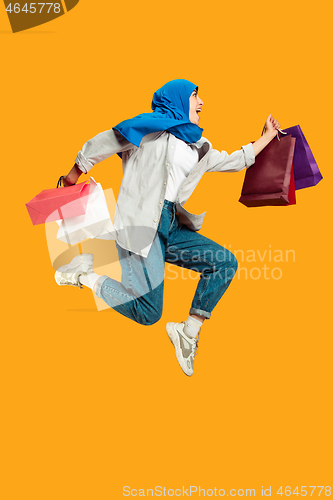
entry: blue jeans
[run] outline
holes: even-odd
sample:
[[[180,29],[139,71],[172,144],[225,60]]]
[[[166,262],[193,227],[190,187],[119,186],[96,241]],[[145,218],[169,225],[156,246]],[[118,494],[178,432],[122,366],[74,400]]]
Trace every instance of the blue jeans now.
[[[166,262],[201,273],[189,314],[195,314],[210,318],[213,309],[227,289],[237,270],[237,260],[231,252],[209,239],[179,223],[174,203],[165,200],[157,232],[147,258],[142,257],[126,250],[117,245],[120,262],[122,269],[122,278],[120,283],[106,276],[101,277],[97,282],[96,295],[104,300],[109,306],[123,315],[141,324],[150,325],[158,321],[162,315],[164,280],[164,267]]]

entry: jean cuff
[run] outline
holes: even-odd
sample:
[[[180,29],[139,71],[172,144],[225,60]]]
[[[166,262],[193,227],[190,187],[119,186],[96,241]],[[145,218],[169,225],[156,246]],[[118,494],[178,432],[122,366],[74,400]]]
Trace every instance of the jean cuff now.
[[[104,282],[108,277],[109,276],[104,275],[103,276],[99,278],[96,284],[96,287],[94,291],[97,297],[102,298],[101,295],[101,289]]]
[[[208,319],[211,317],[211,313],[206,311],[201,310],[199,309],[191,308],[189,313],[192,314],[194,314],[202,316]]]

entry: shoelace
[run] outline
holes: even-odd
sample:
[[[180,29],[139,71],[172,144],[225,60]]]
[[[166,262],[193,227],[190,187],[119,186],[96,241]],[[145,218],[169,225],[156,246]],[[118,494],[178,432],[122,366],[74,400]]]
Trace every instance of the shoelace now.
[[[195,342],[194,352],[194,356],[196,356],[198,353],[198,345],[200,336],[201,328],[200,329],[198,333],[198,338],[194,338]],[[184,325],[185,327],[185,323],[183,320],[182,322]],[[186,334],[185,335],[186,337]]]
[[[198,338],[195,339],[195,343],[196,342],[194,355],[195,357],[198,353],[198,346],[200,335],[200,333],[201,329],[200,329],[198,334]]]

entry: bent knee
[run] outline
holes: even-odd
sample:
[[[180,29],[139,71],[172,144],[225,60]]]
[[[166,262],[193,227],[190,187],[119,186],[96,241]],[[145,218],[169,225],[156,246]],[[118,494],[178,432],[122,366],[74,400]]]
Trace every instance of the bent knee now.
[[[234,269],[235,273],[238,267],[238,262],[234,254],[228,250],[224,248],[221,249],[221,250],[216,253],[217,258],[216,259],[217,267],[221,269],[225,269],[227,268]]]
[[[231,253],[232,258],[231,261],[231,266],[234,268],[235,272],[237,271],[238,267],[238,263],[237,259],[234,255],[234,254]]]
[[[228,275],[230,272],[230,278],[233,279],[237,271],[238,267],[238,262],[235,256],[230,252],[230,260],[228,266]]]
[[[141,315],[138,319],[137,317],[137,322],[142,325],[149,326],[154,324],[158,322],[160,319],[162,315],[162,312],[156,311],[150,311],[143,315]]]
[[[224,261],[220,262],[219,263],[216,270],[217,270],[217,275],[224,279],[225,279],[226,275],[229,280],[232,280],[236,273],[238,268],[238,262],[234,254],[233,255],[230,251],[226,250],[226,252],[224,255]]]

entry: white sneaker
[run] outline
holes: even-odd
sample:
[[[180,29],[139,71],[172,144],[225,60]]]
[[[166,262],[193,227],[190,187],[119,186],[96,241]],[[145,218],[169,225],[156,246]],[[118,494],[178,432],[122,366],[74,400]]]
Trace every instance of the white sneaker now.
[[[194,358],[197,353],[198,345],[198,339],[189,337],[184,333],[184,323],[175,323],[169,322],[166,327],[169,338],[175,347],[177,359],[182,369],[187,376],[192,376],[194,369]]]
[[[59,267],[55,273],[55,280],[59,286],[69,285],[76,286],[82,289],[82,286],[79,280],[80,275],[86,275],[93,271],[93,265],[94,255],[85,253],[76,256],[69,264]]]

